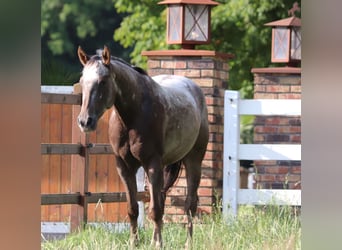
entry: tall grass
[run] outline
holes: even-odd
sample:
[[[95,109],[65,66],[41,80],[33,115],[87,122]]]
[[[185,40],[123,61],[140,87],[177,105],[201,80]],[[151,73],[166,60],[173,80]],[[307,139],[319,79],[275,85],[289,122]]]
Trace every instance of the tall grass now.
[[[194,226],[194,231],[192,249],[214,250],[225,249],[291,249],[301,249],[300,239],[301,231],[300,219],[296,209],[289,207],[270,206],[266,207],[260,207],[244,206],[239,209],[239,216],[235,219],[229,219],[228,222],[224,222],[220,213],[204,216],[197,221]],[[88,226],[85,230],[79,233],[69,235],[66,239],[42,243],[42,249],[102,249],[129,249],[129,234],[128,230],[120,233],[114,233],[102,227],[92,227]],[[163,230],[163,235],[164,249],[184,249],[186,238],[186,229],[180,224],[165,224]],[[139,229],[140,243],[136,249],[151,249],[150,245],[150,241],[152,233],[152,225],[148,222],[145,229]]]

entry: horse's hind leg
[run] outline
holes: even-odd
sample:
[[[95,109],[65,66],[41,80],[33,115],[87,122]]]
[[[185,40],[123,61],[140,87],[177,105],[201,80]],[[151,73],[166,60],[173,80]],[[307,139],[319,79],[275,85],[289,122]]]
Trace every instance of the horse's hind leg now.
[[[187,231],[188,231],[187,236],[187,246],[191,246],[193,228],[192,219],[196,214],[198,202],[198,197],[197,190],[200,183],[201,175],[201,165],[206,149],[206,143],[205,147],[195,148],[191,151],[189,153],[183,160],[184,165],[186,170],[187,188],[187,194],[185,204],[185,210],[188,218]]]
[[[190,247],[192,242],[192,233],[193,229],[192,218],[196,215],[198,202],[198,196],[197,191],[200,183],[201,175],[201,166],[207,147],[209,136],[208,125],[206,121],[203,121],[200,129],[198,137],[191,151],[184,157],[182,161],[184,165],[186,170],[187,188],[187,194],[185,204],[185,211],[187,215],[188,221],[187,227],[188,231],[187,236],[187,247]]]

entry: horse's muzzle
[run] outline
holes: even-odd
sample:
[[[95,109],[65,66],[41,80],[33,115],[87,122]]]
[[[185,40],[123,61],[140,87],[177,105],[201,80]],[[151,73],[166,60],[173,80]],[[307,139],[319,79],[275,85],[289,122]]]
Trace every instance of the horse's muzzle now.
[[[82,131],[83,132],[87,132],[94,131],[96,129],[97,121],[95,118],[91,117],[88,117],[84,119],[80,115],[77,120],[79,126]]]

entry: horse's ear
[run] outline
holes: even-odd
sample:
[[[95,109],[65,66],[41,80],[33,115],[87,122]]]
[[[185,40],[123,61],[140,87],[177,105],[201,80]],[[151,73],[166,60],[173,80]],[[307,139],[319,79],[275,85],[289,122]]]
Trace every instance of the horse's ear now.
[[[104,49],[102,53],[102,60],[103,64],[108,66],[109,64],[110,66],[111,57],[110,52],[107,46],[105,44]]]
[[[80,45],[78,48],[78,56],[80,61],[83,66],[85,66],[89,59],[89,57],[82,49]]]

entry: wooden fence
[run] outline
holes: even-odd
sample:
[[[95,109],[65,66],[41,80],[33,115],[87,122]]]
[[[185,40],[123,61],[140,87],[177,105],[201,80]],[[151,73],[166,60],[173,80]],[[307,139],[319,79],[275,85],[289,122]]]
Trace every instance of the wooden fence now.
[[[232,215],[236,217],[239,204],[246,204],[263,205],[267,204],[292,205],[301,205],[301,190],[280,190],[258,189],[240,189],[239,180],[240,171],[239,170],[239,160],[301,160],[301,144],[240,144],[240,115],[278,115],[289,116],[301,114],[301,100],[241,100],[238,91],[225,91],[224,132],[224,154],[223,187],[223,211],[225,218]]]
[[[125,220],[127,212],[125,201],[126,197],[124,190],[116,170],[111,147],[108,142],[108,121],[111,110],[107,111],[99,122],[96,132],[88,134],[82,133],[77,126],[76,119],[80,110],[81,98],[79,85],[75,85],[74,90],[69,89],[67,93],[59,93],[58,87],[42,87],[41,100],[41,139],[42,169],[41,196],[41,221],[55,221],[70,222],[70,229],[73,231],[89,221],[121,221]],[[140,201],[148,201],[148,195],[143,189],[143,171],[139,171],[139,191],[138,196]]]

